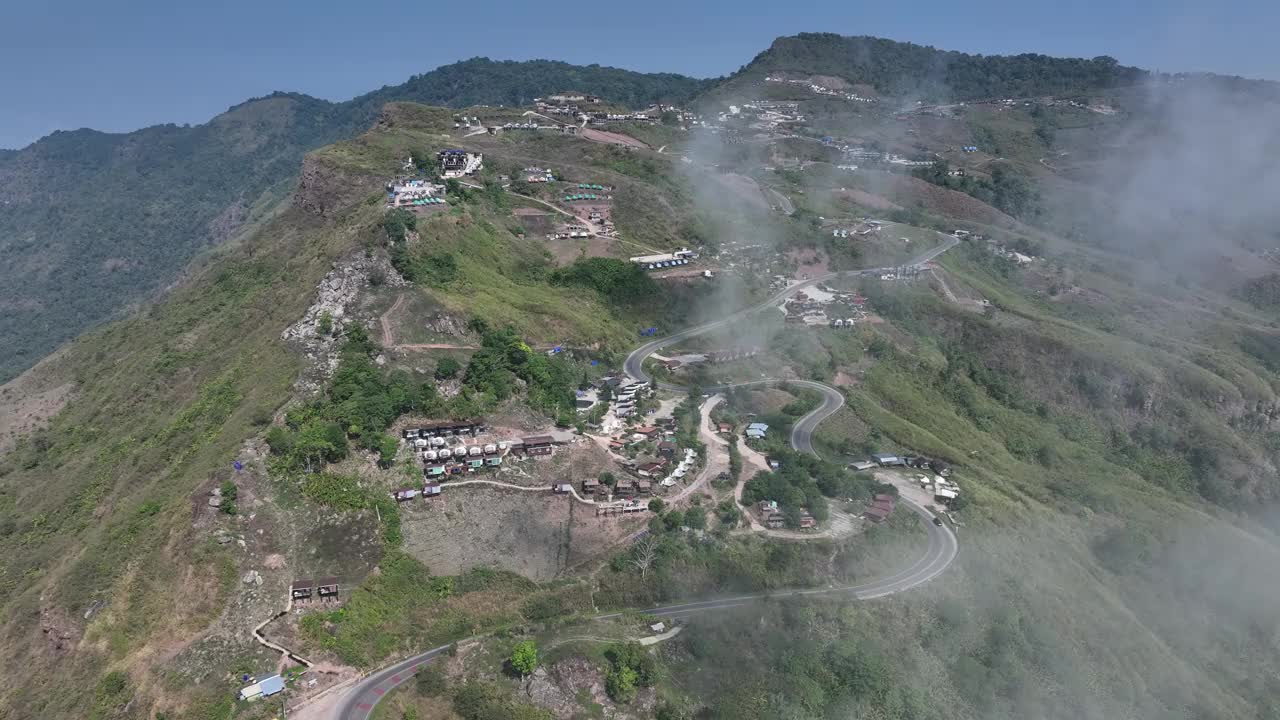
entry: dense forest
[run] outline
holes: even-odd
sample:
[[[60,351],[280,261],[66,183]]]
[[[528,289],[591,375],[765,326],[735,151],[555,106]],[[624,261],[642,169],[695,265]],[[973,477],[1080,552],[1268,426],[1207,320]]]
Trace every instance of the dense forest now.
[[[1147,77],[1147,71],[1120,65],[1115,59],[1103,56],[1091,59],[1057,58],[1036,54],[1009,56],[986,56],[939,50],[931,47],[866,36],[849,37],[828,33],[805,33],[777,39],[771,47],[729,79],[756,78],[778,71],[842,77],[852,83],[870,85],[882,94],[938,101],[1083,93],[1134,84]]]

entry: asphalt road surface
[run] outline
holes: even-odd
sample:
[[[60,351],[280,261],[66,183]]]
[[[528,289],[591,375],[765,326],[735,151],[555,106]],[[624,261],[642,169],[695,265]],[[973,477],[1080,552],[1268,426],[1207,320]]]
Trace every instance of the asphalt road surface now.
[[[928,535],[928,549],[913,565],[891,576],[862,584],[791,590],[781,590],[640,609],[645,614],[677,618],[738,607],[770,598],[841,595],[864,600],[878,598],[906,591],[923,584],[945,571],[958,554],[958,541],[949,526],[933,524],[933,513],[901,497],[898,503],[919,515]],[[368,720],[377,704],[388,692],[413,679],[417,668],[448,649],[447,645],[429,650],[371,674],[352,687],[337,704],[334,716],[338,720]],[[734,313],[724,318],[647,343],[633,351],[626,359],[623,369],[632,377],[643,382],[650,379],[643,369],[643,361],[661,348],[726,325],[772,306],[796,291],[837,277],[878,274],[892,268],[874,268],[826,275],[793,285],[758,305]],[[843,395],[834,388],[818,382],[799,380],[784,381],[764,380],[740,385],[774,384],[781,382],[812,388],[823,394],[823,403],[795,422],[790,441],[797,451],[817,454],[812,445],[812,435],[817,426],[844,405]],[[954,237],[945,236],[945,243],[913,259],[909,265],[920,265],[929,262],[958,243]],[[596,617],[602,620],[617,617],[623,613],[611,613]]]

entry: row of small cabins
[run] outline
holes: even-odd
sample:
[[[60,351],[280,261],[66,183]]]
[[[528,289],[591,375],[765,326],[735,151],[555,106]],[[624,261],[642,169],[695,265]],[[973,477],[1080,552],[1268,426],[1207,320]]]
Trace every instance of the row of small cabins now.
[[[629,260],[647,270],[653,270],[685,265],[698,257],[697,253],[686,248],[669,253],[630,257]]]
[[[339,585],[337,577],[325,577],[317,580],[309,579],[303,579],[295,580],[291,586],[291,599],[296,602],[305,602],[314,599],[326,600],[338,598],[339,590]]]
[[[900,456],[895,454],[881,453],[875,453],[867,460],[852,462],[848,467],[856,471],[864,471],[879,467],[908,467],[924,469],[930,469],[942,476],[946,477],[950,475],[950,466],[942,461],[916,456]]]

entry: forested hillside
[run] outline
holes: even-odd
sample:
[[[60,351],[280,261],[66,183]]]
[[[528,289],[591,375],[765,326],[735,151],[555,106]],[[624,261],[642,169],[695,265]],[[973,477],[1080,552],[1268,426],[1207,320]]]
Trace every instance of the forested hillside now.
[[[1147,77],[1147,72],[1137,68],[1122,66],[1110,56],[1088,59],[1051,57],[1037,54],[1009,56],[974,55],[867,36],[848,37],[829,33],[804,33],[780,38],[729,79],[730,86],[744,81],[757,80],[772,72],[790,72],[841,77],[851,83],[869,85],[883,95],[938,101],[1080,93],[1133,84]]]
[[[449,106],[530,102],[534,96],[569,89],[597,94],[616,102],[642,106],[658,100],[684,101],[702,86],[702,81],[671,74],[645,74],[594,65],[585,67],[550,61],[506,62],[475,59],[450,65],[339,104],[294,93],[280,93],[237,106],[199,126],[160,125],[121,135],[86,130],[55,133],[20,151],[0,151],[0,253],[7,259],[0,271],[0,382],[8,379],[39,360],[64,341],[171,283],[195,254],[230,237],[246,223],[264,215],[291,188],[304,152],[365,131],[388,100],[411,100]]]

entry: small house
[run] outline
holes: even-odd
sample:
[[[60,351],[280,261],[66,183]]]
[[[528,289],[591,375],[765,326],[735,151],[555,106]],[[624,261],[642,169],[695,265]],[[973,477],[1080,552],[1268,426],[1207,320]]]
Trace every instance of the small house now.
[[[571,484],[567,483],[562,483],[553,485],[553,492],[560,494],[567,494],[571,493],[573,489]]]
[[[259,681],[259,685],[262,697],[268,697],[283,691],[285,684],[283,678],[278,674]]]
[[[393,492],[393,498],[398,502],[403,502],[413,500],[420,492],[414,488],[403,488]]]
[[[856,461],[849,464],[849,468],[856,471],[865,471],[870,470],[876,467],[876,463],[866,460]]]
[[[436,482],[430,482],[425,484],[422,492],[423,496],[428,498],[440,495],[442,491],[442,487],[440,483]]]
[[[642,477],[652,477],[664,467],[663,464],[655,462],[650,462],[637,466],[636,473]]]
[[[584,493],[595,493],[600,485],[598,480],[593,478],[583,480],[582,487]]]
[[[321,598],[336,598],[339,593],[339,585],[336,577],[328,577],[320,579],[317,583],[317,595]]]
[[[635,493],[635,487],[632,480],[623,478],[616,481],[614,489],[615,494],[629,496]]]
[[[546,456],[553,454],[553,445],[554,441],[552,437],[544,435],[542,436],[524,437],[523,446],[525,454],[531,456]]]
[[[767,436],[768,426],[766,423],[761,423],[757,422],[748,425],[745,432],[746,437],[753,439],[762,439]]]
[[[446,469],[444,465],[434,465],[426,468],[425,472],[428,477],[435,477],[446,475]]]
[[[895,466],[900,466],[904,463],[901,458],[892,454],[877,453],[872,455],[872,460],[882,467]]]
[[[502,465],[502,456],[492,456],[485,459],[485,464],[490,467],[496,467]]]
[[[635,484],[638,494],[645,495],[650,494],[652,490],[651,482],[647,480],[638,480]]]
[[[482,469],[485,464],[484,458],[472,458],[467,461],[467,465],[468,469],[473,471],[478,469]]]
[[[892,510],[874,506],[870,506],[863,513],[864,518],[874,523],[878,524],[882,522],[891,514]]]
[[[733,434],[733,425],[729,423],[719,423],[717,427],[719,433],[724,434]]]
[[[663,441],[658,444],[657,449],[662,456],[670,458],[674,456],[678,448],[675,443],[668,441]]]
[[[817,522],[815,518],[805,510],[800,516],[799,525],[800,529],[811,529],[816,528]]]
[[[311,599],[314,593],[315,583],[312,579],[302,579],[293,581],[291,588],[291,596],[293,600],[307,600]]]

